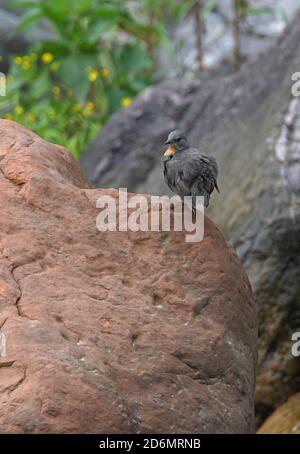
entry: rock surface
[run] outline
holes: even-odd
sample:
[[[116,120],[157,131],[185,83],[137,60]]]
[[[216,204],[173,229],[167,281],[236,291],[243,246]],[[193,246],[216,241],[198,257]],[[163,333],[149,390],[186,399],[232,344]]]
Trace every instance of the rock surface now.
[[[267,48],[284,29],[289,21],[294,18],[299,7],[299,2],[291,0],[250,0],[251,8],[266,8],[265,14],[249,14],[240,25],[240,49],[243,61]],[[203,42],[205,68],[209,70],[205,73],[217,72],[224,74],[232,73],[234,69],[233,59],[234,51],[234,43],[232,26],[233,16],[232,0],[218,0],[210,13],[205,15],[205,36]],[[195,14],[191,11],[187,18],[177,24],[168,23],[168,33],[173,45],[173,52],[166,52],[163,48],[158,51],[157,73],[165,79],[174,76],[181,77],[182,75],[191,77],[200,73],[197,67],[197,46],[195,30]]]
[[[0,432],[15,433],[83,432],[144,433],[208,433],[253,432],[253,401],[256,354],[256,310],[248,280],[237,257],[209,218],[205,218],[205,237],[201,243],[185,243],[183,232],[98,232],[94,221],[99,211],[94,205],[99,195],[108,194],[117,199],[117,190],[91,190],[78,165],[64,148],[47,143],[15,123],[0,120],[0,330],[5,335],[7,356],[0,358]]]
[[[286,403],[281,406],[269,417],[267,419],[258,431],[258,434],[300,434],[300,393],[299,393],[291,397]]]
[[[131,191],[162,194],[168,192],[163,180],[160,159],[162,152],[161,145],[170,130],[178,127],[186,131],[192,145],[197,146],[204,152],[215,156],[220,166],[219,186],[222,193],[213,196],[209,214],[236,249],[248,272],[259,307],[260,350],[256,404],[259,423],[291,395],[300,389],[299,361],[291,356],[291,334],[300,328],[299,294],[300,287],[300,97],[293,97],[291,93],[293,73],[300,71],[300,17],[299,15],[274,46],[250,62],[244,65],[240,73],[230,78],[200,82],[187,82],[181,81],[166,83],[145,91],[130,108],[115,115],[105,127],[82,159],[83,166],[93,184],[126,187]]]

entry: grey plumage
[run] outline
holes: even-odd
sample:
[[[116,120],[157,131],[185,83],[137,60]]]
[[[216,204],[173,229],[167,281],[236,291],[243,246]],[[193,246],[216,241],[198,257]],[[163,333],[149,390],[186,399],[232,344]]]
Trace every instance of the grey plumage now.
[[[164,177],[167,184],[171,190],[182,198],[185,196],[192,196],[193,213],[195,210],[196,196],[204,196],[204,207],[208,207],[211,194],[215,188],[219,192],[217,183],[218,171],[217,161],[212,157],[207,156],[202,154],[195,148],[190,147],[186,137],[180,130],[175,130],[170,133],[165,143],[168,147],[163,157],[164,171]]]

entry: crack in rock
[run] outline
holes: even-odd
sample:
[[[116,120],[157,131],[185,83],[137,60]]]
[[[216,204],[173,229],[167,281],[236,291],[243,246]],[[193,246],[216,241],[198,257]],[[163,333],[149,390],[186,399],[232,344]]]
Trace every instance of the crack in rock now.
[[[23,371],[23,375],[17,382],[10,386],[6,389],[7,393],[10,395],[25,381],[27,374],[27,368],[24,368]]]

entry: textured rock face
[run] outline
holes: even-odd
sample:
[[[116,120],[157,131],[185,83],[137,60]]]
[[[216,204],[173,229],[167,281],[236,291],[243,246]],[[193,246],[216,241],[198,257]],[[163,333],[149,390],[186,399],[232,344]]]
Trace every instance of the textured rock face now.
[[[160,85],[143,93],[129,109],[114,116],[82,159],[82,164],[93,184],[127,186],[129,190],[162,194],[168,191],[161,177],[161,146],[168,131],[178,126],[187,132],[192,145],[197,146],[204,152],[215,156],[220,164],[220,195],[213,196],[209,214],[237,250],[248,272],[259,307],[259,323],[260,347],[257,394],[258,423],[300,388],[299,361],[291,356],[291,334],[299,329],[300,323],[299,299],[300,287],[300,145],[299,137],[300,123],[300,98],[292,97],[292,74],[300,70],[300,19],[299,15],[276,45],[243,67],[242,71],[232,78],[197,82],[179,82]]]
[[[12,433],[83,432],[151,433],[160,432],[202,433],[213,432],[251,432],[253,428],[253,397],[256,355],[256,339],[255,306],[248,280],[237,257],[212,222],[205,219],[205,239],[199,243],[185,243],[183,232],[97,232],[95,222],[99,210],[94,207],[99,195],[108,194],[117,198],[117,190],[91,190],[78,165],[65,149],[45,142],[15,123],[2,120],[0,127],[0,327],[6,339],[7,356],[0,358],[0,432]]]
[[[294,0],[263,0],[259,2],[252,2],[252,4],[257,3],[264,7],[270,8],[268,14],[254,15],[248,15],[246,20],[240,25],[241,41],[241,55],[243,60],[247,59],[270,46],[286,26],[286,21],[294,18],[299,7],[299,3]],[[209,69],[224,73],[233,72],[233,50],[232,27],[228,26],[233,18],[232,0],[218,0],[210,14],[205,15],[204,63]],[[192,12],[187,19],[175,25],[168,23],[168,28],[171,32],[172,40],[176,53],[165,52],[162,48],[158,53],[157,71],[166,78],[178,75],[194,76],[199,73],[197,69],[197,47],[195,31],[195,18]],[[285,13],[278,14],[279,10]]]
[[[263,424],[258,431],[258,434],[300,434],[300,393],[293,396],[284,404],[277,409]]]

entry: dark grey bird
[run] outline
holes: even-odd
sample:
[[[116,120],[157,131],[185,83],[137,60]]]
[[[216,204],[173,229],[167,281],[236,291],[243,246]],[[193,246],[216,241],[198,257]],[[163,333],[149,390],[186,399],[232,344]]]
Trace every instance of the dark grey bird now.
[[[171,190],[182,198],[185,196],[192,196],[192,210],[195,214],[196,204],[196,196],[204,196],[204,206],[208,208],[210,197],[215,188],[219,193],[219,189],[217,184],[218,168],[215,158],[201,154],[196,148],[191,148],[184,133],[178,130],[174,130],[169,134],[166,142],[167,148],[162,159],[164,166],[164,177],[167,184]]]

